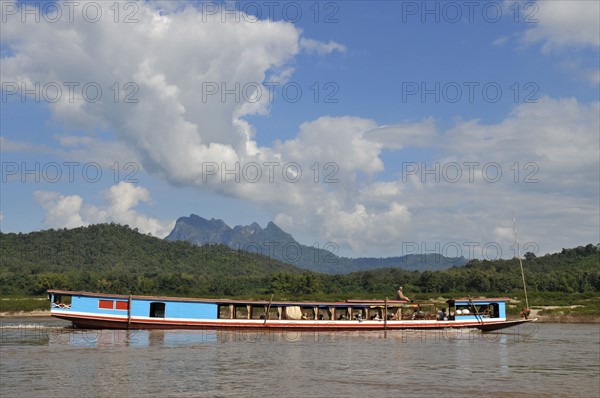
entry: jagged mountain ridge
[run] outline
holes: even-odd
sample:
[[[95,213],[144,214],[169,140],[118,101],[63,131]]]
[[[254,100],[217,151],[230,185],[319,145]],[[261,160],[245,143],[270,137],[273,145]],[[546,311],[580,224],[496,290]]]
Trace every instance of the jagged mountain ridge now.
[[[178,219],[174,228],[165,240],[185,240],[196,245],[213,244],[225,244],[233,248],[250,251],[256,242],[267,243],[271,242],[292,243],[297,243],[290,234],[286,233],[272,222],[269,222],[265,229],[261,228],[259,224],[255,222],[246,226],[238,225],[232,228],[219,219],[213,219],[208,220],[193,214],[188,217],[182,217]]]
[[[400,268],[408,270],[435,270],[464,265],[468,261],[464,258],[447,258],[437,254],[417,255],[408,255],[399,257],[377,258],[359,258],[355,259],[338,256],[331,252],[322,248],[303,245],[295,240],[292,235],[284,231],[271,221],[263,230],[257,222],[245,226],[239,225],[231,228],[222,220],[213,218],[209,220],[193,214],[188,217],[180,217],[177,221],[175,227],[165,239],[170,241],[183,240],[196,245],[217,244],[224,244],[232,248],[266,255],[275,259],[295,266],[313,271],[334,274],[346,274],[351,272],[368,270],[386,267]]]

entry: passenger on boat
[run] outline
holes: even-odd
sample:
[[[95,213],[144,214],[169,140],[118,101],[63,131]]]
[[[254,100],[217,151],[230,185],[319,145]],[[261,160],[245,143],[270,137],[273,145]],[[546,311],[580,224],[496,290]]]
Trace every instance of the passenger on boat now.
[[[403,288],[404,287],[400,286],[396,294],[396,299],[398,300],[413,301],[407,297],[403,294]]]
[[[424,316],[423,311],[422,312],[420,305],[414,312],[412,316],[412,319],[423,319]]]
[[[521,312],[520,311],[520,316],[526,319],[528,319],[528,317],[530,314],[530,309],[528,308],[523,308]]]
[[[304,312],[301,318],[303,320],[307,320],[308,318],[306,311],[305,314]]]
[[[445,308],[443,308],[440,312],[438,318],[438,320],[448,320],[448,317],[447,317]]]

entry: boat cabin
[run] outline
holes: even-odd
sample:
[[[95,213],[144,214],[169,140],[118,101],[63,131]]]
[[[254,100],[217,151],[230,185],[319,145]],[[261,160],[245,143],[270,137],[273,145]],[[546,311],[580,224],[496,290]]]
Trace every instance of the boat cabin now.
[[[138,296],[117,295],[49,290],[52,309],[101,314],[108,316],[129,316],[155,318],[200,319],[238,319],[315,320],[371,320],[375,319],[400,320],[433,320],[439,317],[438,305],[434,303],[411,303],[403,301],[391,300],[385,303],[380,300],[348,300],[344,302],[284,302],[196,299]],[[474,299],[464,298],[448,300],[445,312],[448,320],[477,320],[485,318],[506,318],[506,298],[494,299]]]
[[[167,317],[178,318],[192,318],[217,319],[217,307],[215,303],[199,300],[176,298],[169,298],[138,296],[116,295],[80,292],[69,292],[49,290],[51,305],[52,309],[59,309],[98,314],[109,316],[134,316],[154,318],[163,318]]]
[[[224,299],[201,299],[141,296],[48,290],[53,312],[71,312],[96,314],[108,317],[130,317],[189,319],[230,319],[313,320],[364,320],[403,319],[429,319],[435,312],[435,305],[409,304],[400,300],[391,300],[385,305],[383,300],[348,300],[344,302],[297,302],[232,300]]]
[[[506,301],[511,300],[507,298],[495,299],[473,299],[468,298],[464,299],[452,299],[447,301],[448,307],[448,320],[477,320],[487,318],[506,318]]]

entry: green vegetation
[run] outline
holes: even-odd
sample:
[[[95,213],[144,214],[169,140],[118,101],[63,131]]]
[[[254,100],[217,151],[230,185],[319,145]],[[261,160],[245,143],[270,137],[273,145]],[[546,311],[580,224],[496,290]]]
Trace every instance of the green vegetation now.
[[[208,295],[238,295],[242,286],[251,286],[266,275],[276,272],[295,274],[302,273],[300,269],[265,257],[231,249],[222,245],[197,247],[185,242],[169,242],[140,233],[125,226],[110,224],[102,224],[68,230],[50,230],[25,234],[0,234],[0,295],[42,295],[50,288],[142,294],[167,293],[177,295],[201,294]]]
[[[406,293],[419,300],[468,295],[503,296],[523,298],[519,263],[517,259],[489,261],[473,260],[465,265],[437,271],[409,271],[396,268],[385,268],[342,275],[328,275],[300,269],[264,256],[235,250],[223,245],[194,246],[184,241],[167,241],[141,234],[127,226],[102,224],[68,230],[50,230],[25,234],[0,233],[0,294],[4,299],[8,296],[41,296],[50,288],[101,292],[213,297],[268,298],[273,293],[278,300],[287,299],[337,300],[349,298],[391,298],[400,284]],[[600,272],[598,247],[591,244],[540,257],[527,253],[524,265],[531,307],[545,305],[584,305],[569,311],[600,314]],[[45,307],[47,303],[39,300],[7,300],[0,311],[22,305],[32,309]]]
[[[0,301],[0,313],[7,312],[15,312],[22,311],[26,312],[42,310],[48,310],[49,304],[47,297],[13,297],[9,298],[3,297]]]

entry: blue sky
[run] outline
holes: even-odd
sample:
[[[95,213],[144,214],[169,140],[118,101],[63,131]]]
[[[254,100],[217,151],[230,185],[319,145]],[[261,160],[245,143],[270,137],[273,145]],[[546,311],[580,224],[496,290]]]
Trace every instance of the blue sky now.
[[[1,52],[2,107],[0,116],[2,169],[0,223],[2,232],[24,232],[116,221],[160,237],[167,235],[177,218],[194,213],[207,218],[220,218],[231,225],[273,221],[304,243],[338,248],[338,254],[350,256],[384,256],[433,251],[482,258],[511,257],[515,254],[512,211],[517,213],[521,243],[538,255],[600,240],[599,181],[599,67],[599,2],[583,1],[395,2],[391,1],[309,2],[81,2],[74,9],[66,3],[17,3],[2,1]]]

